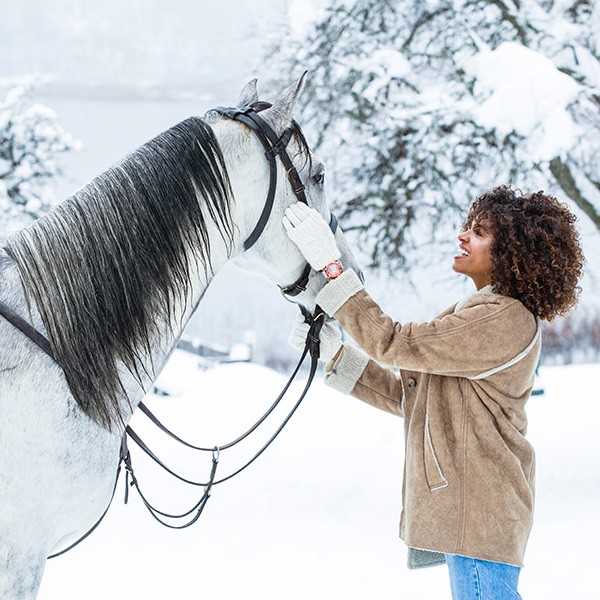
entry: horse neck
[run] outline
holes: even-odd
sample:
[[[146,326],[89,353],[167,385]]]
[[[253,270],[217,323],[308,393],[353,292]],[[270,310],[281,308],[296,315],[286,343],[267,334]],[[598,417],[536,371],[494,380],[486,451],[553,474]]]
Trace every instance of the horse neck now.
[[[159,315],[162,321],[154,342],[151,346],[151,352],[146,361],[145,367],[148,373],[158,374],[162,369],[174,350],[192,316],[198,308],[206,291],[217,273],[230,260],[230,252],[215,231],[211,238],[211,270],[205,270],[199,266],[193,269],[191,274],[189,292],[188,296],[177,301],[171,311],[170,318],[165,315]],[[143,395],[134,392],[131,398],[134,407],[142,399]],[[144,386],[146,390],[153,382],[153,377],[148,380]]]
[[[199,305],[214,276],[230,259],[243,257],[239,264],[244,270],[262,274],[268,277],[270,274],[260,248],[264,242],[264,237],[269,237],[272,243],[272,236],[265,236],[260,239],[252,253],[244,253],[244,244],[258,223],[267,194],[269,183],[269,168],[261,146],[253,135],[249,140],[245,134],[240,142],[240,127],[227,121],[214,124],[213,129],[223,151],[224,159],[231,186],[233,199],[231,214],[233,225],[232,240],[226,243],[216,227],[212,223],[209,232],[211,254],[210,258],[211,268],[208,273],[201,269],[195,269],[191,277],[189,296],[176,306],[171,321],[165,321],[159,340],[155,345],[149,361],[157,371],[161,369],[170,356],[190,319]],[[272,215],[268,227],[273,225],[272,221],[281,219],[281,215]]]
[[[11,254],[18,263],[24,286],[37,306],[72,393],[86,414],[103,424],[116,423],[124,405],[137,404],[170,353],[214,274],[228,260],[233,232],[230,215],[231,199],[224,164],[210,128],[198,119],[191,119],[162,134],[80,190],[54,211],[7,240]],[[129,402],[120,402],[124,391]]]
[[[268,184],[268,169],[261,150],[258,154],[257,166],[248,162],[249,149],[231,151],[231,146],[237,147],[236,136],[238,132],[230,130],[230,123],[225,123],[222,128],[212,126],[223,152],[225,165],[229,177],[232,195],[231,214],[232,227],[230,240],[225,239],[221,230],[207,218],[207,232],[210,242],[210,267],[206,269],[200,266],[204,260],[196,260],[196,266],[190,274],[189,294],[175,305],[171,320],[165,320],[159,336],[149,360],[155,372],[160,371],[175,348],[187,325],[200,303],[213,278],[226,263],[244,253],[244,243],[255,227],[261,214]],[[259,271],[251,264],[248,270]],[[251,139],[249,144],[258,144],[255,140]],[[260,263],[260,253],[255,253]],[[259,170],[264,168],[264,174]]]

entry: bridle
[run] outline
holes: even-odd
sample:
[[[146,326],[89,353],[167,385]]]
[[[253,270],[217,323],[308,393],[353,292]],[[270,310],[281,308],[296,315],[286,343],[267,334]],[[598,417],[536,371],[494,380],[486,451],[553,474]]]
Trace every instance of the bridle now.
[[[190,526],[198,520],[210,495],[211,486],[227,481],[247,468],[269,447],[286,425],[300,405],[312,383],[317,369],[319,354],[319,333],[324,323],[325,312],[317,305],[313,314],[299,303],[300,310],[309,326],[305,347],[296,367],[280,394],[261,418],[247,431],[231,442],[211,448],[193,445],[179,437],[164,425],[142,401],[138,406],[141,411],[158,428],[173,439],[190,449],[202,452],[212,452],[212,467],[208,482],[196,482],[180,476],[166,465],[156,456],[131,427],[127,425],[120,455],[127,471],[127,482],[131,481],[151,515],[164,526],[175,529],[182,529]],[[257,224],[243,245],[245,251],[251,248],[264,231],[273,207],[277,184],[277,157],[282,161],[293,191],[298,200],[308,204],[301,179],[286,150],[293,133],[292,127],[287,128],[279,138],[268,123],[256,113],[272,106],[265,102],[257,102],[243,108],[216,108],[215,112],[246,125],[255,133],[263,146],[269,165],[270,177],[267,197]],[[204,492],[199,500],[189,511],[176,515],[161,512],[151,505],[140,489],[131,464],[131,456],[127,446],[127,437],[133,440],[150,458],[171,475],[188,485],[204,487]],[[217,480],[216,473],[220,452],[236,445],[245,439],[263,423],[280,403],[299,371],[308,352],[311,357],[311,364],[308,378],[300,397],[272,436],[243,466],[227,476]],[[308,262],[299,278],[291,285],[280,287],[284,296],[296,296],[305,290],[311,273],[311,268]],[[165,519],[179,520],[188,518],[183,525],[171,525]],[[333,232],[337,229],[337,219],[332,215],[330,225]],[[126,483],[126,501],[130,484]]]
[[[265,150],[264,154],[269,164],[269,186],[264,206],[256,226],[244,243],[244,251],[248,250],[259,238],[265,228],[270,216],[274,202],[277,184],[277,166],[276,161],[278,156],[285,168],[292,190],[298,201],[308,204],[303,185],[297,170],[287,152],[287,146],[292,137],[293,127],[288,127],[279,137],[271,127],[258,113],[272,106],[267,102],[256,102],[242,108],[231,108],[217,107],[214,112],[248,126],[255,133]],[[311,266],[307,263],[298,279],[293,283],[287,286],[279,286],[283,295],[294,297],[305,291],[311,272]],[[338,226],[337,218],[331,213],[329,225],[334,235]]]
[[[47,558],[53,558],[66,553],[87,538],[98,526],[108,511],[114,498],[122,464],[126,469],[125,504],[128,500],[129,486],[135,487],[147,509],[154,518],[167,527],[177,529],[189,527],[199,519],[210,495],[212,486],[227,481],[248,467],[266,450],[284,428],[298,408],[312,384],[317,368],[319,353],[319,334],[326,315],[317,305],[313,314],[299,303],[299,307],[310,326],[304,350],[296,367],[282,391],[263,416],[246,432],[229,443],[209,448],[193,445],[174,434],[153,414],[143,402],[138,405],[141,411],[163,432],[190,449],[212,453],[212,465],[208,481],[196,482],[180,476],[164,464],[150,449],[135,431],[128,425],[122,439],[120,458],[111,498],[106,509],[97,522],[81,537],[67,548]],[[213,110],[223,116],[247,125],[257,136],[265,150],[265,156],[269,163],[270,179],[266,201],[257,224],[243,245],[245,251],[252,247],[259,238],[265,228],[272,210],[277,186],[277,156],[282,161],[293,191],[299,201],[308,204],[301,179],[286,150],[293,133],[292,127],[288,127],[279,137],[270,126],[258,113],[272,105],[265,102],[257,102],[243,108],[218,108]],[[150,504],[142,492],[135,476],[127,443],[129,436],[144,452],[166,471],[178,479],[190,485],[204,488],[201,498],[190,510],[177,515],[158,510]],[[220,479],[215,479],[220,452],[236,445],[256,430],[277,407],[291,385],[302,365],[307,354],[311,356],[309,376],[300,397],[275,432],[254,456],[233,473]],[[0,302],[0,314],[34,342],[55,361],[49,340],[4,303]],[[311,266],[307,264],[300,276],[293,284],[279,287],[284,296],[296,296],[305,290],[311,273]],[[337,227],[337,220],[332,214],[329,226],[335,234]],[[164,519],[178,520],[187,519],[185,523],[174,525]]]

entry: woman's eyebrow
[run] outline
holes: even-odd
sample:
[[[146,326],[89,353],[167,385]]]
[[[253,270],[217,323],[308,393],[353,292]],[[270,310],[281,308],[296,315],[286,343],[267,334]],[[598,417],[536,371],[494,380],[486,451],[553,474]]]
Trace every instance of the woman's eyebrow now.
[[[493,228],[491,223],[486,219],[485,221],[481,221],[477,220],[474,219],[471,224],[472,229],[473,228],[478,228],[482,229],[487,232],[491,232]]]

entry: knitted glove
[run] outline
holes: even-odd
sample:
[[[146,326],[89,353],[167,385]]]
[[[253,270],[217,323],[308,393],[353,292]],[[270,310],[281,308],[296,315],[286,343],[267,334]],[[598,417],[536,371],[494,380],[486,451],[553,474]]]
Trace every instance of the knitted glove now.
[[[339,329],[333,322],[326,322],[321,329],[319,337],[320,342],[319,357],[323,362],[328,363],[338,351],[342,344],[342,337]],[[304,319],[302,315],[297,315],[293,328],[289,336],[288,340],[291,345],[300,349],[304,349],[307,336],[310,326]]]
[[[319,213],[302,202],[298,202],[286,208],[283,224],[289,237],[298,247],[313,269],[320,271],[328,264],[340,258],[340,252],[336,244],[332,231]]]

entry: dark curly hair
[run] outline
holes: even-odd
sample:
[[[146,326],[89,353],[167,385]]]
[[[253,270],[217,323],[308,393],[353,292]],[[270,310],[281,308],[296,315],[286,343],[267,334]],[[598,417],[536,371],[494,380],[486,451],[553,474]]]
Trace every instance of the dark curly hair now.
[[[470,208],[464,224],[466,230],[475,222],[486,221],[494,237],[491,249],[492,259],[492,284],[495,292],[518,299],[537,317],[551,321],[557,316],[565,316],[577,303],[580,290],[578,282],[582,272],[584,259],[578,232],[574,226],[577,217],[562,203],[552,196],[539,192],[520,195],[508,186],[499,186],[483,193],[475,200]]]

